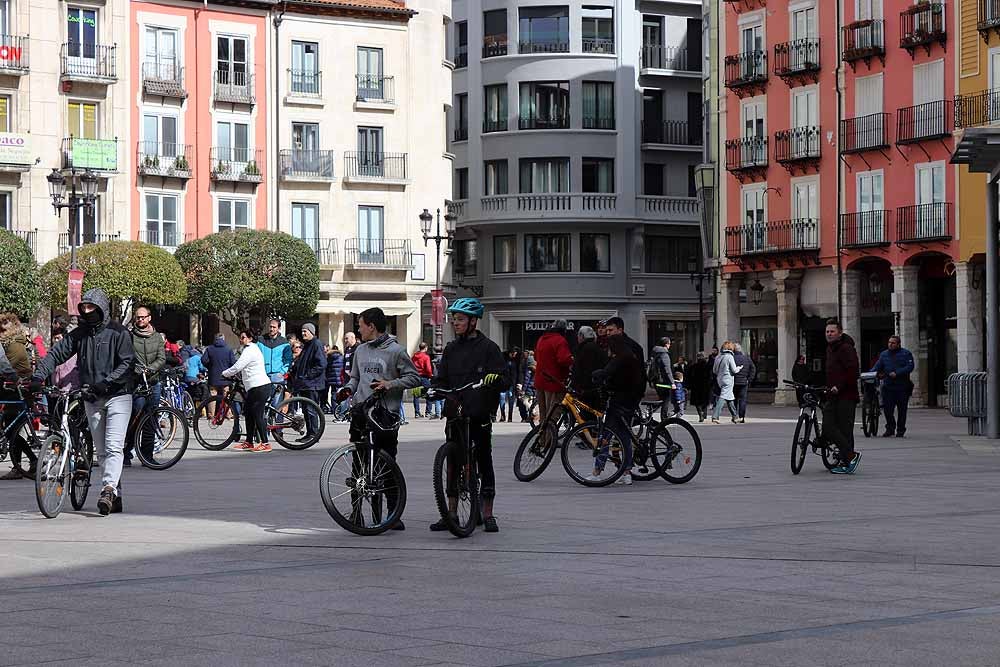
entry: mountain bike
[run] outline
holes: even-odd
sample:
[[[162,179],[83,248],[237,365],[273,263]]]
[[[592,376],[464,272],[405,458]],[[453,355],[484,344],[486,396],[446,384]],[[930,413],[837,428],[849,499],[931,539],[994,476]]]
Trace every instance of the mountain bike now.
[[[560,443],[573,425],[585,423],[588,419],[603,414],[600,410],[592,407],[580,399],[579,395],[567,381],[565,395],[561,401],[550,408],[546,417],[542,422],[534,426],[522,440],[516,452],[513,466],[515,478],[523,482],[531,482],[543,473],[553,458]]]
[[[874,437],[878,436],[879,421],[881,412],[880,399],[880,380],[877,372],[860,373],[862,393],[861,407],[862,411],[862,429],[865,437]]]
[[[376,448],[373,438],[374,431],[390,431],[398,429],[402,421],[398,413],[386,410],[383,392],[375,392],[360,405],[352,407],[351,414],[364,417],[364,430],[362,434],[351,433],[353,442],[334,451],[323,464],[319,478],[320,494],[324,507],[338,525],[356,535],[368,536],[382,534],[398,522],[405,508],[406,498],[405,479],[396,461],[386,452]]]
[[[162,404],[150,407],[149,402],[152,392],[146,373],[142,371],[140,385],[135,390],[133,396],[147,398],[147,407],[132,413],[127,429],[125,443],[127,449],[132,449],[144,467],[156,470],[165,470],[171,468],[183,457],[189,443],[190,432],[186,415],[180,411]]]
[[[318,404],[306,397],[292,396],[273,405],[269,402],[264,404],[265,421],[268,431],[282,447],[293,450],[304,450],[314,445],[322,437],[326,424],[325,418]],[[246,393],[242,383],[236,380],[226,392],[210,397],[199,405],[194,422],[194,431],[199,444],[206,449],[219,452],[237,441],[242,436],[240,420],[245,403]],[[312,434],[308,434],[306,411],[311,409],[316,417],[316,429]]]
[[[40,448],[42,440],[36,430],[42,424],[36,424],[36,420],[44,421],[46,431],[49,427],[49,420],[46,415],[38,413],[25,395],[27,385],[22,382],[3,382],[2,387],[5,394],[10,394],[0,400],[0,415],[7,415],[9,410],[14,416],[10,418],[4,418],[0,424],[0,462],[6,459],[9,454],[11,445],[16,438],[21,438],[32,450],[36,451]]]
[[[840,456],[838,447],[823,436],[822,429],[820,403],[827,398],[829,393],[827,387],[815,387],[785,379],[784,383],[802,392],[802,404],[793,437],[791,455],[791,469],[794,474],[799,474],[803,466],[806,455],[810,448],[815,454],[820,455],[826,468],[830,470],[839,465]]]
[[[46,518],[55,518],[61,512],[65,502],[67,485],[72,506],[77,512],[83,508],[91,483],[91,471],[95,463],[94,447],[81,397],[84,390],[64,392],[54,387],[45,387],[42,392],[52,401],[52,428],[50,434],[43,440],[39,453],[35,480],[36,500],[40,511]]]
[[[483,388],[486,384],[481,380],[454,389],[430,388],[425,394],[429,400],[447,400],[456,406],[455,415],[446,421],[446,442],[436,451],[433,470],[433,489],[438,510],[449,531],[457,537],[467,537],[474,531],[481,513],[480,482],[476,453],[476,446],[470,435],[470,418],[466,415],[461,397],[463,393]],[[457,499],[456,511],[452,514],[448,503],[449,497]]]

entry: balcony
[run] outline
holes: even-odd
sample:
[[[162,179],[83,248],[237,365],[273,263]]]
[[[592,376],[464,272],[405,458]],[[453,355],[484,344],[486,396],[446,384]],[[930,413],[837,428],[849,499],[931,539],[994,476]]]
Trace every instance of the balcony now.
[[[843,49],[842,60],[850,64],[855,71],[857,62],[863,60],[869,68],[873,57],[878,57],[884,65],[885,53],[884,30],[884,20],[867,19],[850,24],[842,28]]]
[[[213,99],[217,102],[246,105],[255,105],[254,76],[250,73],[225,70],[216,70],[214,80]]]
[[[656,70],[677,71],[701,75],[700,63],[694,62],[689,65],[687,48],[674,46],[667,46],[656,44],[644,44],[641,48],[641,62],[642,74],[649,74],[648,70]]]
[[[767,59],[767,52],[758,50],[725,57],[725,86],[741,97],[757,92],[762,92],[766,86],[768,78]]]
[[[978,12],[977,29],[984,42],[988,43],[990,31],[1000,36],[1000,0],[978,0]]]
[[[344,178],[345,182],[379,183],[390,185],[405,185],[409,183],[409,177],[407,165],[409,155],[405,153],[362,152],[346,152],[345,157],[345,173]]]
[[[615,44],[613,39],[609,39],[592,37],[582,37],[582,50],[584,53],[597,54],[615,54]]]
[[[540,218],[593,219],[603,219],[616,212],[618,197],[615,193],[522,193],[514,194],[483,196],[480,201],[482,213],[492,219],[524,219],[535,220]]]
[[[508,55],[508,38],[506,34],[501,35],[490,35],[484,36],[482,55],[483,59]]]
[[[187,95],[184,83],[183,68],[174,62],[166,61],[162,62],[151,61],[142,63],[142,79],[143,93],[146,95],[179,99],[185,99]]]
[[[643,219],[667,222],[677,222],[700,223],[700,204],[698,198],[694,197],[640,195],[636,199],[636,215]]]
[[[820,220],[813,218],[796,219],[745,224],[726,229],[726,256],[732,259],[743,259],[755,256],[808,254],[815,254],[819,249],[819,240]]]
[[[0,35],[0,72],[7,75],[20,76],[29,73],[29,39],[25,37],[12,35]]]
[[[137,173],[141,176],[155,176],[188,179],[192,178],[192,169],[193,153],[190,145],[168,143],[146,142],[139,141],[137,145],[136,158]]]
[[[680,146],[686,148],[700,148],[703,143],[703,126],[700,119],[696,122],[669,120],[659,122],[651,121],[642,121],[641,130],[641,143],[646,144],[653,144],[667,146]]]
[[[955,113],[954,124],[956,128],[966,128],[990,125],[1000,121],[1000,88],[966,95],[956,95],[954,103]]]
[[[104,234],[96,233],[92,234],[86,233],[77,233],[77,247],[81,246],[109,241],[121,240],[120,233],[110,234]],[[70,234],[68,233],[60,233],[58,237],[58,254],[62,255],[71,251]]]
[[[923,47],[929,56],[933,43],[939,43],[944,49],[946,42],[946,37],[943,2],[921,2],[903,10],[900,14],[900,47],[906,49],[913,58],[916,48]]]
[[[344,266],[348,268],[369,269],[410,270],[413,266],[409,240],[401,239],[384,239],[350,238],[345,240],[345,247]]]
[[[174,230],[163,229],[165,230],[148,229],[144,230],[139,230],[137,234],[137,240],[148,244],[167,249],[175,249],[181,244],[189,241],[193,239],[193,234],[189,233],[181,233]]]
[[[324,268],[328,269],[340,266],[341,262],[338,247],[337,239],[331,238],[299,238],[304,242],[314,251],[320,268]]]
[[[887,130],[889,123],[889,114],[883,112],[855,118],[841,119],[840,132],[840,154],[857,154],[870,151],[883,151],[890,146]]]
[[[223,147],[213,147],[210,152],[211,180],[219,182],[248,183],[254,184],[261,183],[263,179],[261,168],[263,164],[263,149],[258,149]]]
[[[467,141],[468,139],[468,127],[457,127],[454,131],[454,142]]]
[[[394,76],[359,74],[356,77],[356,101],[380,104],[394,104]]]
[[[466,68],[468,65],[468,55],[467,46],[462,46],[457,48],[454,63],[456,69]]]
[[[536,116],[519,116],[519,130],[540,130],[563,129],[568,129],[570,125],[569,110],[556,110],[554,117],[545,118]]]
[[[765,175],[768,165],[768,141],[766,137],[745,137],[740,139],[727,140],[725,145],[726,151],[726,169],[739,179],[741,183],[747,180],[757,180]]]
[[[499,132],[508,131],[508,120],[506,116],[492,120],[487,119],[483,121],[483,133]]]
[[[331,181],[335,179],[334,166],[334,150],[283,149],[279,153],[279,167],[281,179],[287,181]]]
[[[60,51],[61,69],[61,80],[106,84],[117,82],[116,59],[116,46],[81,42],[68,42],[63,44]]]
[[[901,207],[897,209],[897,244],[930,242],[937,241],[947,241],[953,238],[952,227],[952,202],[937,202],[931,203]]]
[[[949,100],[942,100],[904,108],[898,109],[897,114],[897,128],[896,145],[912,144],[924,141],[944,138],[952,135],[954,120],[954,103]]]
[[[813,38],[795,40],[775,45],[774,50],[774,72],[790,87],[807,81],[818,82],[819,73],[821,68],[820,62],[820,39]]]
[[[603,116],[605,115],[591,116],[585,115],[582,120],[582,125],[583,129],[610,130],[614,130],[616,125],[614,116]]]
[[[894,211],[888,210],[874,210],[840,214],[840,247],[852,249],[876,247],[889,245],[888,231]]]
[[[287,69],[288,81],[288,96],[294,99],[319,100],[322,96],[322,73],[313,69],[302,70],[292,69]]]
[[[37,253],[36,247],[37,233],[37,229],[32,230],[5,230],[22,240],[27,244],[33,255]]]
[[[63,139],[62,145],[63,161],[63,168],[90,169],[103,172],[118,172],[118,140],[89,139],[69,137]]]
[[[519,42],[519,53],[524,54],[543,53],[547,54],[556,53],[569,53],[569,43],[568,36],[564,42],[562,39],[550,40],[537,40],[523,41]]]
[[[801,169],[804,174],[810,167],[818,170],[821,157],[821,128],[817,126],[804,126],[781,131],[775,133],[775,160],[793,174],[796,169]]]

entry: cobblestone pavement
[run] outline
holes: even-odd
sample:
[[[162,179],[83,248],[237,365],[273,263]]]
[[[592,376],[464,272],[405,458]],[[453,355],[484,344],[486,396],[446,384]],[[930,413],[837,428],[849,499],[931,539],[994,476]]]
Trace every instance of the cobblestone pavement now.
[[[811,454],[801,476],[789,473],[789,442],[796,414],[793,410],[753,406],[746,425],[699,426],[706,456],[699,477],[683,487],[659,481],[602,489],[586,489],[569,480],[557,460],[534,484],[517,483],[510,470],[524,425],[496,425],[499,533],[458,540],[426,529],[436,519],[431,490],[431,460],[442,433],[442,423],[417,421],[403,428],[399,457],[408,481],[407,530],[367,539],[344,533],[327,517],[318,495],[318,473],[325,456],[346,437],[346,426],[330,424],[323,443],[305,452],[250,454],[203,451],[194,441],[183,461],[169,471],[126,470],[124,515],[98,517],[94,492],[85,511],[47,520],[37,514],[30,482],[0,482],[0,621],[4,635],[0,664],[142,665],[568,665],[1000,665],[1000,456],[961,437],[965,425],[940,411],[913,410],[908,439],[857,439],[865,459],[856,477],[831,476]]]

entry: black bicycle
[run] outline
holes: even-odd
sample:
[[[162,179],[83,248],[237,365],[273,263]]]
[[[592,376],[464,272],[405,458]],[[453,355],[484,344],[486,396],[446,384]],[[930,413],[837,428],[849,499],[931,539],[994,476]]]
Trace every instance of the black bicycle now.
[[[449,531],[457,537],[467,537],[474,531],[481,514],[480,477],[478,469],[475,444],[470,436],[470,419],[465,413],[462,396],[466,392],[480,389],[487,385],[482,380],[452,389],[431,387],[425,394],[429,400],[446,400],[455,405],[454,416],[448,419],[445,427],[446,441],[436,452],[433,471],[433,486],[436,503],[440,514]],[[449,498],[455,501],[454,512],[449,505]]]
[[[406,498],[406,485],[402,472],[395,460],[386,452],[375,447],[373,437],[374,432],[397,430],[402,423],[398,413],[386,409],[384,401],[384,392],[376,392],[359,405],[352,406],[351,415],[364,415],[364,434],[352,434],[352,442],[332,452],[322,466],[319,481],[321,499],[327,511],[338,525],[355,534],[365,536],[378,535],[393,527],[399,520],[405,508]]]
[[[94,447],[82,401],[83,390],[65,392],[53,387],[45,387],[42,392],[52,401],[51,420],[51,432],[42,442],[39,452],[35,481],[36,499],[40,512],[47,518],[55,518],[61,512],[65,502],[67,486],[73,509],[78,511],[83,508],[91,485],[91,472],[95,463]]]
[[[839,465],[840,457],[839,449],[836,444],[831,442],[823,435],[821,417],[821,403],[829,396],[829,390],[825,387],[816,387],[788,380],[784,383],[801,391],[802,403],[793,438],[791,454],[791,469],[794,474],[799,474],[803,466],[806,455],[810,449],[821,457],[826,468],[830,470]]]
[[[39,420],[39,426],[44,426],[45,431],[50,430],[50,421],[46,414],[37,412],[32,406],[33,402],[26,396],[27,388],[27,382],[9,381],[2,384],[4,395],[0,400],[0,413],[6,417],[0,425],[0,462],[4,461],[10,453],[10,448],[15,439],[20,438],[35,452],[40,448],[42,439],[36,431],[35,420]]]
[[[865,437],[877,437],[881,412],[880,397],[880,379],[877,372],[860,373],[862,393],[861,407],[862,411],[862,429]]]

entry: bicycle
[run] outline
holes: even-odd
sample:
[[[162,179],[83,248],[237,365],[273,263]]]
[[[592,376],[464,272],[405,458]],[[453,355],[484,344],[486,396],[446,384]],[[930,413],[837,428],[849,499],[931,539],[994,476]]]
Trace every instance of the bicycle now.
[[[35,479],[36,499],[40,512],[47,518],[55,518],[62,510],[66,497],[65,488],[68,484],[72,507],[77,511],[83,508],[91,483],[91,473],[94,463],[94,447],[82,401],[83,390],[64,392],[54,387],[46,387],[41,391],[53,401],[52,419],[59,423],[43,441],[40,448]]]
[[[794,474],[799,474],[803,466],[806,455],[810,447],[815,454],[820,455],[826,468],[830,470],[839,465],[840,454],[836,444],[828,441],[822,434],[822,428],[820,404],[829,394],[827,387],[816,387],[784,379],[784,383],[796,389],[801,390],[802,402],[800,413],[793,436],[791,455],[791,469]]]
[[[166,470],[178,463],[186,451],[189,441],[189,428],[187,418],[181,411],[165,405],[161,404],[134,411],[130,417],[125,440],[127,450],[129,443],[143,466],[155,470]],[[147,407],[152,393],[145,370],[141,374],[141,383],[134,393],[134,397],[143,397],[147,399]]]
[[[487,385],[481,380],[454,389],[430,388],[424,395],[430,400],[447,400],[456,405],[455,416],[448,419],[446,425],[446,441],[436,452],[433,466],[433,486],[436,504],[442,519],[450,532],[457,537],[467,537],[474,531],[481,514],[480,481],[476,455],[476,447],[470,436],[470,419],[465,413],[461,397],[464,392],[480,389]],[[448,493],[458,500],[454,514],[449,508]]]
[[[267,430],[281,446],[291,450],[304,450],[318,442],[325,431],[326,420],[318,404],[311,400],[300,396],[293,396],[273,405],[268,401],[264,406]],[[211,451],[221,451],[241,438],[240,418],[246,394],[241,382],[237,379],[226,392],[209,397],[199,405],[193,426],[196,438],[202,447]],[[307,435],[306,409],[311,409],[317,417],[316,429],[312,435]],[[292,436],[299,436],[295,441]],[[231,419],[231,425],[226,424]]]
[[[861,385],[863,394],[861,403],[862,413],[862,429],[865,437],[874,437],[878,436],[879,421],[881,412],[880,397],[880,379],[877,372],[866,372],[860,374]]]
[[[523,482],[531,482],[542,474],[551,461],[559,444],[574,424],[586,423],[585,413],[596,416],[602,416],[603,412],[589,405],[580,399],[578,392],[574,391],[571,384],[566,382],[566,392],[562,401],[552,406],[542,423],[535,425],[523,439],[516,452],[513,466],[515,478]]]
[[[44,421],[47,429],[50,422],[44,413],[38,413],[31,403],[24,395],[24,390],[27,385],[19,382],[3,382],[2,389],[7,392],[16,392],[16,397],[0,399],[0,414],[5,415],[7,410],[17,408],[17,412],[13,418],[8,419],[4,418],[0,424],[0,462],[4,461],[9,454],[11,445],[15,438],[21,437],[28,447],[35,451],[39,450],[42,440],[36,431],[40,424],[36,425],[36,420]]]
[[[354,406],[351,412],[365,416],[365,430],[359,442],[353,442],[334,451],[324,462],[319,477],[320,495],[325,508],[338,525],[355,534],[365,536],[378,535],[393,527],[399,520],[405,508],[406,498],[405,479],[396,461],[386,452],[376,448],[373,438],[374,430],[389,431],[398,429],[402,421],[397,412],[391,412],[385,408],[383,391],[370,395],[360,406]],[[342,508],[337,504],[341,499],[348,500],[347,507]],[[383,502],[387,511],[383,514]]]
[[[189,425],[193,425],[195,414],[195,402],[189,391],[189,384],[185,381],[186,373],[183,367],[161,371],[162,381],[161,404],[179,411],[184,415]]]

